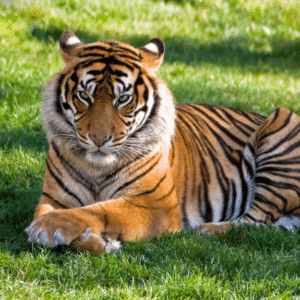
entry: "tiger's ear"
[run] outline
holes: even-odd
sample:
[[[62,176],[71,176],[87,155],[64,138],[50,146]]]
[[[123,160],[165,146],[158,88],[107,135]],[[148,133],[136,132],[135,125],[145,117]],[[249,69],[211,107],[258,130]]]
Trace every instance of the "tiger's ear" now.
[[[165,47],[163,42],[161,39],[157,38],[152,38],[146,45],[141,48],[140,47],[140,52],[142,59],[142,63],[144,64],[145,68],[149,70],[151,73],[155,73],[159,68],[163,60],[164,55],[165,51]]]
[[[85,45],[79,39],[72,31],[68,30],[64,32],[63,32],[60,38],[60,48],[62,55],[63,58],[66,63],[70,62],[73,58],[79,52],[77,51],[79,47]]]

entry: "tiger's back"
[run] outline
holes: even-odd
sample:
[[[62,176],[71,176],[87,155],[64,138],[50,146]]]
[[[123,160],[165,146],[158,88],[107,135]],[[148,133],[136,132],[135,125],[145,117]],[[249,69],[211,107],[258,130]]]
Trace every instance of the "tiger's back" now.
[[[170,163],[173,170],[179,200],[181,204],[182,219],[185,224],[194,228],[205,222],[219,222],[233,220],[241,216],[246,209],[246,198],[249,203],[253,197],[252,179],[244,178],[242,167],[243,152],[250,135],[264,122],[265,117],[256,114],[233,109],[202,104],[183,104],[176,106],[176,125],[175,134],[170,153]],[[250,168],[255,169],[254,164]]]

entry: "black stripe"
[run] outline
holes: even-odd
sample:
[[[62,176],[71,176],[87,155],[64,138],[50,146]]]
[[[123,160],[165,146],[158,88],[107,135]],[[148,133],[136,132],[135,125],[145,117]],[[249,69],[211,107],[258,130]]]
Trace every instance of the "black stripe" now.
[[[289,158],[284,159],[286,158],[281,159],[283,155],[280,153],[278,154],[276,154],[263,159],[259,161],[257,165],[257,169],[261,167],[262,166],[272,164],[279,164],[284,165],[282,164],[288,165],[292,165],[299,164],[300,162],[300,156],[297,156]],[[273,160],[274,159],[276,160]]]
[[[273,145],[272,146],[269,150],[263,152],[262,155],[265,155],[269,153],[274,151],[285,143],[289,143],[292,138],[293,138],[300,133],[300,127],[298,123],[298,126],[294,128],[293,129],[288,135],[281,139],[280,140],[279,142]],[[264,159],[261,161],[268,159],[272,157],[281,156],[288,154],[296,149],[300,147],[300,142],[297,142],[293,144],[289,144],[285,150],[280,153],[277,153],[274,155]],[[294,129],[297,128],[297,130]],[[260,141],[261,143],[261,138]]]
[[[176,203],[175,205],[171,207],[166,210],[167,213],[174,209],[176,209],[179,205],[179,203]]]
[[[262,123],[266,118],[266,117],[259,114],[258,113],[248,112],[233,108],[229,108],[220,106],[216,106],[208,104],[198,103],[194,103],[190,104],[180,104],[180,106],[183,105],[190,105],[196,108],[199,107],[201,108],[202,107],[207,109],[210,110],[213,108],[221,110],[224,112],[226,111],[231,112],[233,112],[240,115],[244,117],[251,122],[257,125],[261,125]]]
[[[282,196],[282,195],[277,193],[277,192],[272,189],[272,186],[266,186],[259,184],[257,184],[257,186],[268,191],[274,195],[276,197],[281,200],[284,205],[283,211],[285,210],[288,203],[287,199]],[[277,206],[276,205],[265,198],[264,197],[263,195],[257,192],[255,194],[255,198],[259,198],[260,196],[260,199],[264,198],[265,200],[259,202],[263,202],[274,206],[278,210],[279,210]]]
[[[111,74],[114,74],[120,77],[128,77],[128,74],[119,70],[118,71],[117,69],[113,71],[112,69]]]
[[[86,68],[89,67],[94,64],[99,63],[103,63],[109,65],[111,64],[116,65],[124,66],[128,68],[129,70],[133,71],[134,69],[132,66],[127,63],[121,61],[116,59],[117,58],[112,57],[108,57],[106,58],[98,59],[85,62],[80,63],[79,62],[78,67]],[[112,71],[111,68],[110,71]]]
[[[260,125],[265,121],[266,117],[261,115],[257,113],[249,112],[241,111],[243,110],[233,109],[232,108],[229,110],[233,110],[247,119],[253,123],[257,125]]]
[[[273,131],[268,132],[263,135],[260,136],[260,140],[261,140],[280,131],[284,128],[290,123],[290,119],[291,119],[293,113],[291,111],[288,116],[285,120],[285,121],[280,127]],[[275,115],[271,122],[268,126],[268,127],[272,126],[273,123],[276,123],[277,119],[279,115],[279,110],[278,108],[275,112]]]
[[[135,169],[128,174],[129,177],[133,175],[135,173],[136,173],[147,165],[149,164],[155,159],[159,156],[160,157],[156,160],[159,161],[161,156],[161,155],[158,151],[158,153],[154,154],[154,156],[153,156],[148,160],[136,169]]]
[[[78,123],[82,118],[86,116],[87,112],[87,111],[84,113],[77,111],[76,115],[75,113],[76,118],[75,119],[75,123]],[[77,117],[78,114],[83,114],[81,116]],[[77,132],[78,133],[79,133],[78,129]]]
[[[102,190],[104,190],[108,185],[112,184],[108,181],[113,178],[117,178],[117,174],[121,172],[129,166],[135,163],[136,163],[136,161],[140,159],[143,155],[135,157],[133,160],[128,161],[128,162],[118,169],[117,169],[112,173],[107,175],[104,179],[101,184],[105,184],[98,187]],[[154,157],[151,159],[152,160]]]
[[[109,57],[110,58],[106,58],[102,60],[109,65],[113,65],[124,66],[130,70],[132,71],[135,69],[132,66],[127,63],[126,63],[115,58]],[[114,72],[111,68],[110,71],[110,72]]]
[[[47,197],[60,206],[65,209],[68,209],[68,207],[67,207],[59,202],[59,201],[55,199],[47,193],[43,191],[42,194],[43,195]]]
[[[161,201],[166,198],[170,196],[175,189],[175,185],[173,185],[170,191],[171,192],[169,192],[165,195],[158,199],[155,200],[157,201]]]
[[[157,209],[161,209],[161,207],[145,206],[138,204],[135,203],[131,201],[127,200],[127,202],[128,202],[132,205],[136,207],[147,209],[151,209],[153,210]],[[175,187],[175,185],[173,185],[171,191],[169,193],[158,199],[156,200],[159,201],[160,201],[169,196],[174,191]],[[177,202],[176,204],[167,210],[165,211],[168,212],[173,209],[177,207],[178,207],[179,204]],[[140,195],[136,195],[136,196],[140,196],[141,194]]]
[[[256,130],[257,126],[251,126],[244,123],[235,118],[236,117],[229,113],[228,112],[228,111],[224,109],[223,108],[223,112],[230,121],[230,123],[234,125],[237,128],[244,134],[249,137],[251,135],[248,132],[248,131],[253,132]],[[246,128],[247,130],[243,129]]]
[[[131,184],[147,174],[159,163],[161,156],[160,154],[160,156],[154,164],[153,162],[153,165],[149,167],[146,171],[137,176],[131,180],[126,182],[121,186],[112,194],[111,198],[121,190],[125,188]]]
[[[147,111],[147,106],[145,103],[145,105],[134,111],[133,117],[136,117],[137,114],[142,111],[146,113]],[[143,122],[144,121],[141,121],[141,125]]]
[[[87,74],[89,74],[95,76],[99,75],[104,73],[105,69],[104,67],[101,71],[97,70],[92,70],[87,72]]]
[[[182,179],[184,181],[182,184],[184,187],[183,195],[182,199],[181,210],[181,215],[183,224],[190,225],[188,219],[186,211],[187,200],[187,191],[186,187],[187,173],[187,165],[185,159],[184,152],[183,155],[183,159],[182,164],[184,173]],[[182,138],[184,144],[186,149],[188,149],[188,144],[179,126],[177,126],[177,129]],[[200,202],[201,201],[197,202],[200,203]],[[199,197],[198,199],[200,199]]]
[[[166,173],[159,181],[157,185],[153,188],[140,194],[134,195],[136,196],[140,196],[148,194],[155,192],[155,191],[164,180],[166,177]]]
[[[62,107],[66,110],[71,109],[70,105],[66,102],[62,102]]]
[[[277,181],[275,181],[263,176],[256,176],[255,179],[255,183],[258,184],[263,184],[268,186],[272,186],[276,188],[285,189],[291,189],[294,191],[299,195],[300,195],[300,188],[297,186],[293,184],[288,183],[284,183]]]
[[[291,215],[292,214],[294,214],[294,216],[296,216],[296,213],[295,215],[294,212],[295,211],[299,209],[300,209],[300,205],[296,207],[291,209],[292,210],[286,210],[285,213]],[[297,216],[300,220],[300,218],[299,213],[297,213]]]
[[[57,146],[53,141],[51,144],[54,151],[57,157],[65,168],[68,170],[70,176],[71,176],[74,178],[73,176],[74,174],[80,179],[81,183],[85,186],[90,190],[93,190],[93,185],[91,182],[87,181],[85,177],[67,161],[64,157],[59,151],[58,147]]]
[[[131,53],[132,54],[138,58],[140,58],[140,54],[138,54],[135,52],[125,47],[118,45],[118,48],[122,50],[124,50]]]
[[[119,57],[127,59],[132,59],[134,61],[140,61],[140,58],[139,57],[137,58],[129,55],[116,53],[115,56],[117,56],[119,59]]]
[[[204,116],[213,124],[225,134],[232,140],[239,145],[244,147],[245,143],[246,142],[240,139],[229,131],[229,130],[220,125],[216,120],[217,119],[213,117],[203,110],[199,109],[198,107],[194,106],[197,111]],[[204,121],[203,118],[202,121]]]
[[[221,144],[225,154],[228,160],[233,164],[237,166],[241,165],[240,164],[240,160],[242,155],[242,151],[236,150],[231,146],[231,142],[230,144],[226,143],[224,139],[223,140],[222,135],[218,134],[210,125],[210,122],[205,121],[207,120],[202,120],[202,121],[206,126],[213,134],[216,138],[219,144],[220,143]],[[207,134],[198,134],[202,131],[199,128],[199,124],[195,123],[197,122],[196,116],[192,114],[186,114],[185,116],[189,118],[191,123],[199,130],[195,131],[195,136],[200,142],[199,137],[201,135],[202,139],[201,140],[205,142],[206,149],[213,149],[216,147],[210,141],[206,135]],[[215,156],[212,151],[210,155]],[[221,130],[222,130],[223,126],[220,126]],[[215,159],[218,160],[217,156]],[[231,139],[233,138],[229,137],[227,137]],[[236,160],[236,156],[238,157]]]
[[[201,212],[201,216],[203,216],[205,220],[205,222],[212,222],[213,220],[213,211],[212,206],[209,200],[208,188],[208,184],[204,181],[203,183],[204,191],[204,195],[203,199],[205,203],[205,212],[203,215]],[[201,174],[204,175],[204,172]]]
[[[282,163],[282,167],[279,165],[277,164],[281,163],[277,161],[275,162],[269,162],[270,166],[269,167],[267,163],[265,167],[259,167],[258,171],[259,173],[263,172],[267,172],[267,173],[288,178],[297,179],[295,180],[300,180],[300,177],[287,175],[288,173],[292,173],[295,172],[300,173],[300,169],[298,168],[291,168],[285,167],[285,163]],[[272,166],[275,164],[279,166],[276,167]]]
[[[208,155],[208,148],[214,148],[213,146],[205,135],[203,135],[199,126],[195,126],[193,121],[189,120],[185,120],[184,117],[186,118],[190,115],[181,113],[182,114],[177,114],[177,120],[181,122],[187,129],[188,133],[193,135],[195,137],[194,138],[190,140],[190,143],[194,142],[197,146],[198,153],[202,153],[206,155]],[[190,146],[190,145],[186,143],[186,146],[188,150]],[[196,127],[196,131],[195,129],[191,127],[191,124]],[[202,139],[198,139],[201,135]],[[201,149],[198,148],[200,147]]]
[[[70,94],[74,94],[76,89],[77,89],[78,85],[78,83],[79,77],[78,79],[77,73],[76,73],[79,68],[77,65],[74,69],[74,70],[72,74],[67,80],[66,85],[69,83],[69,79],[70,80],[74,82],[74,86],[73,87],[71,90]]]
[[[64,98],[66,99],[64,99],[66,102],[66,104],[68,100],[69,86],[67,81],[64,86],[65,89],[64,94]]]
[[[159,108],[160,103],[161,99],[159,96],[160,95],[155,94],[154,97],[154,105],[149,109],[151,109],[150,114],[149,114],[147,119],[144,124],[142,122],[143,122],[145,117],[146,117],[146,113],[142,121],[140,124],[143,124],[138,130],[134,132],[132,136],[135,138],[139,132],[144,131],[144,128],[147,128],[152,121],[153,118],[158,114]],[[143,107],[144,111],[146,112],[148,107],[145,105],[147,107]]]
[[[104,221],[103,219],[104,225],[104,229],[105,227],[104,231],[106,231],[106,228],[108,225],[109,224],[108,215],[106,212],[104,215],[103,213],[103,217]]]
[[[94,92],[94,96],[95,94],[97,97],[97,93],[101,91],[103,88],[104,87],[99,87],[102,85],[106,78],[104,75],[102,78],[96,81],[97,85],[98,83],[98,88],[97,86]],[[108,82],[108,83],[110,86],[111,87],[113,86]],[[113,88],[112,89],[113,91]]]
[[[131,204],[133,206],[140,208],[149,209],[153,210],[157,209],[161,209],[162,208],[154,207],[145,206],[138,204],[137,204],[131,201],[127,200],[127,202]]]
[[[57,173],[62,177],[62,173],[61,172],[56,166],[51,159],[49,155],[48,155],[46,159],[46,163],[48,163],[49,164],[50,163],[54,168]],[[48,162],[49,160],[49,163]]]
[[[258,205],[259,200],[256,197],[255,199],[256,201],[251,205],[257,208],[257,209],[261,211],[267,215],[271,218],[271,222],[274,223],[275,221],[274,215],[269,211],[264,210],[263,208]]]
[[[81,57],[91,57],[89,56],[96,57],[104,57],[104,55],[102,54],[96,53],[90,52],[92,53],[82,54],[78,56]]]
[[[62,110],[60,98],[61,98],[61,86],[63,81],[65,77],[66,76],[62,74],[58,80],[57,86],[55,94],[56,96],[56,112],[60,115],[64,116],[63,110]]]
[[[171,151],[170,166],[172,169],[173,165],[175,154],[174,141],[172,138],[171,142],[171,146],[170,151]]]
[[[249,149],[254,158],[255,158],[256,154],[256,153],[255,149],[253,145],[249,143],[248,142],[245,148],[248,146]]]
[[[246,220],[247,219],[249,219],[255,223],[257,223],[262,222],[256,219],[248,213],[247,213],[242,217]]]
[[[127,121],[127,122],[124,120],[119,116],[118,116],[120,120],[124,123],[126,127],[129,127],[132,123],[132,121]],[[123,116],[127,117],[124,115],[123,115]]]
[[[233,192],[232,193],[232,201],[231,214],[231,218],[235,213],[235,204],[237,200],[237,188],[235,182],[231,180],[230,183],[230,188]],[[248,192],[247,190],[247,194],[244,195],[243,191],[242,193],[242,195],[240,200],[242,201],[242,204],[240,211],[239,216],[243,214],[244,214],[245,210],[245,205],[247,201],[242,199],[247,199],[248,195],[247,196]],[[245,202],[244,206],[243,203],[244,202]],[[242,186],[244,186],[243,183]],[[239,186],[238,189],[240,188]],[[243,188],[241,189],[243,190]]]
[[[255,173],[255,168],[253,168],[251,164],[248,160],[244,159],[243,160],[244,164],[245,162],[246,171],[252,179],[254,177]],[[242,173],[241,176],[243,177]]]
[[[247,199],[249,198],[248,191],[249,186],[246,181],[244,177],[241,168],[240,170],[240,175],[242,183],[242,200],[241,198],[242,203],[240,207],[240,211],[238,215],[238,219],[239,218],[246,212],[246,207],[248,203],[248,200],[251,201],[252,199]],[[253,173],[252,171],[251,173]],[[252,176],[251,178],[253,178]]]
[[[102,43],[110,46],[109,48],[102,46],[96,45],[98,46],[86,46],[84,47],[84,51],[91,50],[98,50],[110,53],[115,52],[115,55],[119,55],[118,53],[118,49],[119,50],[123,51],[121,52],[122,54],[124,50],[132,54],[137,58],[136,60],[140,58],[140,55],[135,52],[134,51],[122,46],[115,42],[107,42],[103,41]],[[88,55],[85,53],[81,54],[84,55]],[[115,48],[110,48],[112,46]]]
[[[112,52],[113,50],[114,49],[104,47],[102,46],[85,46],[84,49],[84,51],[89,50],[98,50],[108,52]]]
[[[117,80],[115,81],[121,84],[122,84],[122,91],[124,91],[125,87],[125,85],[123,81],[119,78],[114,79]]]
[[[76,71],[74,72],[73,73],[69,78],[74,82],[75,82],[75,85],[77,85],[78,81],[78,77],[76,73]]]
[[[85,206],[84,205],[80,198],[68,189],[64,184],[61,179],[57,177],[51,169],[49,164],[48,164],[46,160],[46,165],[48,170],[50,174],[55,180],[60,187],[68,194],[77,200],[81,205],[81,206]]]

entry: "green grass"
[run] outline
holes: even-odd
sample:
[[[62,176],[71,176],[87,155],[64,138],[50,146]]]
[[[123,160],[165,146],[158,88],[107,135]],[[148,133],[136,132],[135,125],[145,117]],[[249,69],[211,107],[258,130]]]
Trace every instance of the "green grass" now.
[[[238,108],[267,115],[280,106],[288,107],[300,115],[300,5],[298,0],[218,0],[214,1],[208,0],[132,0],[125,4],[122,0],[93,1],[65,0],[16,1],[0,0],[0,245],[0,299],[7,299],[230,299],[300,299],[300,231],[294,234],[270,228],[251,228],[243,227],[224,236],[211,237],[188,230],[174,235],[166,235],[161,238],[126,244],[120,253],[95,256],[88,253],[77,254],[64,247],[54,250],[33,246],[27,242],[24,229],[30,222],[42,189],[45,160],[48,145],[41,125],[40,110],[43,86],[51,77],[63,67],[58,45],[60,34],[67,29],[72,29],[86,44],[101,39],[118,39],[140,48],[154,36],[162,38],[166,45],[166,56],[159,74],[168,84],[178,102],[201,102]]]

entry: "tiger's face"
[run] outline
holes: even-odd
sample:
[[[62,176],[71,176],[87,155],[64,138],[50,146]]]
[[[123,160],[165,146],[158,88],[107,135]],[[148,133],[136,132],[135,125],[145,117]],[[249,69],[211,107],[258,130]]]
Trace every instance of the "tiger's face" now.
[[[56,94],[56,112],[60,112],[60,120],[64,119],[64,126],[55,126],[58,131],[55,137],[68,134],[75,148],[85,151],[87,158],[91,161],[100,160],[110,163],[123,156],[145,152],[155,140],[158,140],[165,130],[161,126],[170,129],[173,125],[163,125],[167,121],[160,119],[165,106],[170,106],[166,110],[174,111],[171,104],[166,100],[166,105],[161,102],[161,92],[169,94],[167,90],[155,74],[162,61],[164,53],[164,44],[158,39],[153,39],[145,46],[139,49],[120,42],[98,42],[93,44],[85,45],[70,31],[65,31],[60,40],[61,52],[67,66],[58,76],[56,81],[51,80],[46,91],[46,104],[55,84]],[[47,131],[52,128],[51,123],[56,123],[52,119],[58,118],[44,105],[44,117]],[[171,95],[163,95],[165,99]]]
[[[67,76],[64,83],[62,91],[62,107],[67,118],[76,130],[79,143],[82,147],[92,152],[96,152],[103,155],[113,152],[117,154],[124,144],[127,138],[142,125],[153,104],[154,95],[152,90],[145,101],[142,94],[145,90],[145,84],[138,85],[137,80],[139,75],[138,68],[131,71],[128,67],[111,64],[105,62],[94,60],[92,66],[80,68]]]

